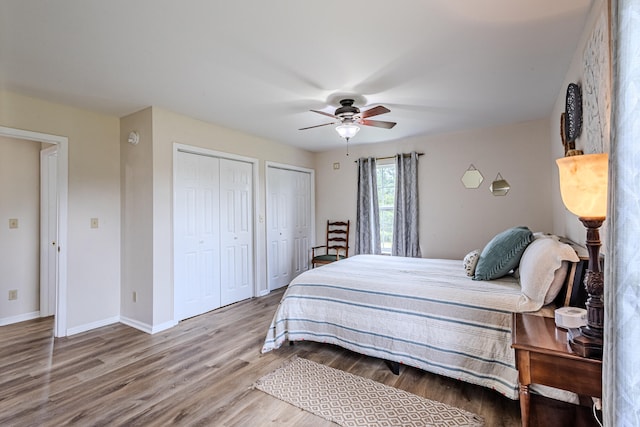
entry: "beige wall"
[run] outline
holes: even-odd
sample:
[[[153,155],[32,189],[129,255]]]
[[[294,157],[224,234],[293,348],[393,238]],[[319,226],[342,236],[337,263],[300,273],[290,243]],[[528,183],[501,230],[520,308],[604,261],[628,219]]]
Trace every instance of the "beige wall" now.
[[[532,230],[550,232],[552,228],[551,201],[551,181],[552,165],[550,159],[549,128],[548,119],[505,126],[410,139],[405,141],[379,144],[351,145],[349,158],[344,148],[317,154],[315,163],[316,175],[316,235],[319,242],[323,241],[324,229],[327,219],[351,219],[355,230],[357,183],[357,170],[354,160],[364,156],[383,157],[414,150],[425,153],[419,160],[420,238],[423,257],[462,259],[466,253],[474,249],[481,249],[493,235],[511,226],[528,225]],[[465,189],[460,179],[471,163],[485,176],[479,189]],[[511,184],[511,191],[505,196],[493,196],[488,189],[498,173]],[[332,169],[335,162],[340,162],[340,170]]]
[[[564,156],[564,149],[562,145],[560,133],[560,114],[565,111],[565,104],[566,90],[569,83],[577,83],[582,86],[584,79],[584,72],[583,55],[585,46],[592,32],[598,17],[606,12],[606,1],[595,1],[584,29],[581,39],[575,52],[573,60],[560,89],[550,119],[551,154],[553,163],[552,187],[553,191],[553,230],[555,234],[566,236],[578,243],[585,245],[586,233],[585,228],[575,215],[566,210],[560,198],[558,172],[554,160]],[[585,154],[590,154],[586,148],[588,144],[584,141],[584,133],[576,141],[576,149],[585,150]],[[602,253],[606,252],[605,242],[606,242],[607,224],[606,220],[600,231],[603,244]],[[586,116],[583,120],[589,120]],[[607,152],[609,147],[605,147]]]
[[[142,323],[149,322],[149,309],[152,313],[150,328],[154,331],[170,326],[173,321],[173,193],[173,144],[178,143],[258,159],[259,163],[257,197],[257,214],[265,218],[265,161],[272,161],[308,168],[313,166],[313,153],[252,136],[180,115],[164,109],[152,107],[150,117],[147,110],[122,119],[122,139],[134,128],[143,129],[139,146],[123,148],[122,165],[137,163],[129,157],[141,145],[152,144],[152,148],[144,147],[144,152],[152,155],[152,189],[150,195],[147,181],[138,187],[130,186],[124,170],[123,196],[124,204],[123,220],[126,233],[128,217],[133,217],[141,221],[149,221],[152,225],[151,238],[143,236],[151,245],[137,243],[138,252],[131,254],[132,260],[140,259],[143,267],[136,267],[134,262],[125,266],[123,274],[123,313]],[[264,221],[256,227],[256,293],[261,294],[267,291],[266,269],[265,230]],[[146,214],[131,214],[126,201],[138,198],[150,199],[152,206],[152,217],[146,218]],[[152,301],[140,301],[136,304],[144,304],[144,309],[130,309],[130,294],[136,286],[145,291],[139,297],[146,298],[151,296]],[[139,159],[146,174],[150,172],[148,163]],[[142,234],[150,232],[145,223]],[[125,251],[132,244],[124,242]],[[149,119],[152,124],[148,130]]]
[[[0,90],[0,126],[68,137],[68,242],[66,247],[68,263],[67,280],[68,300],[67,327],[74,331],[118,320],[120,309],[120,246],[119,123],[118,118],[52,103]],[[100,228],[90,229],[90,218],[99,218]]]
[[[0,255],[0,270],[3,274],[0,278],[0,324],[8,323],[12,320],[25,320],[21,317],[33,317],[39,310],[39,275],[40,185],[40,143],[4,137],[0,137]],[[18,300],[8,300],[9,290],[18,290]],[[9,218],[18,219],[18,228],[9,229]]]
[[[122,228],[121,235],[122,264],[120,314],[123,321],[143,329],[153,324],[153,154],[152,109],[150,107],[122,118],[120,122],[120,163],[121,215]],[[140,137],[139,143],[135,145],[128,144],[128,136],[131,131],[137,131]],[[136,301],[132,300],[134,291],[136,295]]]

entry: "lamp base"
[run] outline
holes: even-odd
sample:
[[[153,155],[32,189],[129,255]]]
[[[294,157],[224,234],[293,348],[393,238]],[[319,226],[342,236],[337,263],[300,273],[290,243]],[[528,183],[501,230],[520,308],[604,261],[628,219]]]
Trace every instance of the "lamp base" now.
[[[593,336],[587,326],[579,329],[568,329],[568,342],[573,352],[583,357],[601,360],[603,352],[603,340],[602,336]]]

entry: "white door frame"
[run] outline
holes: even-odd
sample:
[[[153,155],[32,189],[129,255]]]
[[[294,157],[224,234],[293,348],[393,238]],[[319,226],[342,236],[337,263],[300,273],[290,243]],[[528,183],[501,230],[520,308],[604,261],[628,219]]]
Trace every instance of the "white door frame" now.
[[[267,215],[271,212],[270,208],[271,204],[269,194],[269,172],[270,168],[281,169],[299,172],[310,173],[310,211],[311,215],[310,228],[311,232],[310,241],[310,247],[315,247],[315,170],[313,169],[275,162],[267,161],[265,163],[266,172],[265,170],[265,177],[266,211]],[[269,250],[267,245],[266,253],[267,269],[268,271],[269,259]],[[270,292],[268,273],[267,271],[267,292]],[[268,224],[268,219],[264,222]]]
[[[252,172],[253,210],[252,214],[253,218],[253,235],[252,239],[253,249],[253,283],[252,298],[257,295],[258,280],[257,257],[257,249],[259,245],[257,232],[258,228],[259,187],[258,182],[259,163],[258,159],[213,150],[175,142],[173,144],[173,156],[172,183],[173,187],[172,196],[172,240],[171,244],[172,250],[172,279],[174,303],[173,312],[173,319],[177,322],[175,310],[176,299],[175,278],[174,268],[175,260],[175,233],[176,227],[174,214],[175,210],[176,196],[175,192],[177,171],[177,158],[178,152],[182,152],[245,162],[252,164]]]
[[[54,337],[62,337],[67,335],[67,243],[68,221],[68,138],[61,136],[30,131],[0,126],[0,136],[29,141],[33,141],[57,145],[58,150],[57,157],[57,179],[58,201],[58,245],[55,318],[54,323]]]

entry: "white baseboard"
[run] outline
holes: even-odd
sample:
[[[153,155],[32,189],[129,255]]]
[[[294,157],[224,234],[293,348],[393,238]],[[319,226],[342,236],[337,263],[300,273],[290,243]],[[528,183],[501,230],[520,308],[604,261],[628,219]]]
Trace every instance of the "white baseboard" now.
[[[152,329],[151,325],[148,324],[143,322],[123,316],[121,316],[120,319],[120,323],[121,323],[139,330],[146,333],[151,334]]]
[[[177,325],[179,323],[172,320],[158,325],[150,325],[130,318],[119,316],[115,316],[113,317],[82,325],[67,329],[67,336],[78,334],[98,328],[116,323],[122,323],[149,334],[154,334],[171,328]],[[39,311],[28,313],[26,313],[10,317],[0,318],[0,326],[8,325],[38,318],[41,316]]]
[[[177,322],[172,320],[160,324],[158,325],[153,325],[151,333],[153,334],[169,329],[177,325],[179,323]]]
[[[120,322],[126,325],[134,328],[146,333],[150,334],[154,334],[168,329],[177,325],[177,322],[173,321],[169,321],[158,325],[150,325],[131,318],[121,316]]]
[[[97,321],[67,329],[67,336],[69,336],[77,334],[101,327],[110,325],[116,323],[118,323],[120,319],[119,316],[115,316]]]
[[[0,326],[3,326],[11,324],[25,321],[34,319],[40,317],[40,311],[34,311],[36,312],[24,313],[19,315],[2,318],[0,318]]]
[[[268,295],[270,292],[270,290],[269,289],[265,289],[261,291],[260,291],[258,296],[261,297]]]

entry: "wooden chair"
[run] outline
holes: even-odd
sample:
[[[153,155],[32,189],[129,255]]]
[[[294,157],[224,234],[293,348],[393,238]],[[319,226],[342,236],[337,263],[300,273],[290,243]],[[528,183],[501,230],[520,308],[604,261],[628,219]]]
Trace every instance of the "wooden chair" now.
[[[326,238],[326,245],[318,246],[312,248],[312,267],[314,268],[318,265],[328,264],[348,257],[349,239],[349,232],[350,220],[345,222],[341,221],[327,221]]]

